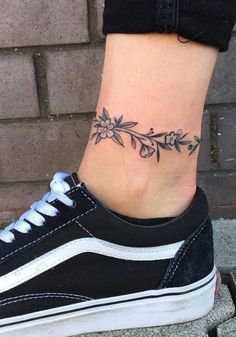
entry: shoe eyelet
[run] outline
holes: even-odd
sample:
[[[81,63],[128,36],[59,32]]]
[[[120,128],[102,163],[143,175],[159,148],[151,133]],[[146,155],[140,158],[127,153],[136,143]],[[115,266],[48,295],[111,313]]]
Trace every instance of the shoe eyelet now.
[[[74,199],[73,201],[73,203],[71,207],[72,208],[76,208],[77,207],[77,203]]]

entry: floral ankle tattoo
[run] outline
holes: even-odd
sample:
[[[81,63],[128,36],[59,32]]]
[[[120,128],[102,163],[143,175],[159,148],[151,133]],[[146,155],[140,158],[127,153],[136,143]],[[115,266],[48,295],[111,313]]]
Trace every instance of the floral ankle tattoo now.
[[[107,110],[103,108],[102,114],[93,119],[93,128],[97,130],[92,135],[90,139],[95,139],[95,144],[98,144],[101,140],[110,139],[119,145],[124,147],[124,142],[122,137],[122,133],[127,133],[130,137],[131,144],[134,149],[139,149],[139,153],[142,158],[148,158],[155,155],[158,162],[160,161],[160,150],[174,150],[181,152],[182,148],[186,147],[190,155],[194,153],[201,143],[201,139],[197,136],[194,136],[194,140],[187,140],[188,133],[184,133],[183,130],[172,131],[157,133],[152,128],[146,133],[142,134],[134,130],[134,127],[139,123],[128,121],[123,123],[123,115],[118,118],[114,117],[112,121]]]

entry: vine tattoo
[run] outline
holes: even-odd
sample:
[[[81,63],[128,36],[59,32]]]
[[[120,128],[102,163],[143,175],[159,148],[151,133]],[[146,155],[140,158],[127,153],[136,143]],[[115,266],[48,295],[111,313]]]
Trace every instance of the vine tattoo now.
[[[147,158],[155,156],[158,162],[160,161],[161,150],[167,150],[169,151],[174,150],[181,152],[183,147],[186,147],[190,155],[194,153],[201,143],[201,139],[197,136],[194,136],[194,140],[187,140],[188,133],[185,133],[181,130],[157,133],[152,128],[146,133],[138,133],[134,128],[139,123],[128,121],[123,123],[123,115],[118,118],[114,117],[112,121],[107,110],[103,108],[102,114],[93,119],[93,127],[97,130],[92,135],[90,139],[95,139],[95,144],[98,144],[101,140],[110,139],[119,145],[124,147],[124,142],[122,136],[123,132],[129,135],[132,147],[135,149],[139,149],[139,153],[142,158]]]

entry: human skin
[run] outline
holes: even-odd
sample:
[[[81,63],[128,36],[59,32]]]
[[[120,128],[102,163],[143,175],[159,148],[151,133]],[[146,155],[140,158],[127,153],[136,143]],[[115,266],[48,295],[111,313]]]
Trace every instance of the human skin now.
[[[102,133],[101,125],[95,121],[92,125],[90,138],[78,172],[79,179],[85,182],[87,186],[104,205],[112,210],[122,214],[138,218],[175,217],[184,212],[191,203],[196,189],[196,175],[199,146],[191,153],[188,147],[196,144],[196,140],[201,138],[201,127],[205,98],[218,52],[216,48],[191,41],[187,43],[181,43],[175,34],[167,34],[150,33],[146,34],[107,34],[104,66],[101,87],[97,107],[96,121],[101,121],[102,112],[106,110],[108,114],[111,131],[114,132],[114,117],[118,118],[123,115],[122,122],[133,122],[133,126],[126,130],[118,129],[122,144],[112,137],[112,133]],[[143,135],[147,134],[152,127],[154,134],[166,134],[159,138],[166,148],[160,148],[160,157],[157,161],[156,149],[151,156],[152,149],[144,146],[141,152],[141,143],[136,137],[136,144],[132,143],[131,133]],[[185,137],[186,144],[174,145],[176,134],[182,133]],[[144,137],[142,142],[151,147],[151,142]],[[107,131],[106,126],[103,122],[103,130]]]

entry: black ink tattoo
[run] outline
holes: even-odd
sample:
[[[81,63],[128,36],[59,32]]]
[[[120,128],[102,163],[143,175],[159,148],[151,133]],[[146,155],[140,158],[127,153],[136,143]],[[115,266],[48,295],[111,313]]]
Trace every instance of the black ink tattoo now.
[[[139,144],[139,153],[142,158],[148,158],[155,155],[158,162],[160,161],[160,150],[176,150],[180,153],[183,146],[186,146],[189,153],[189,155],[193,154],[201,143],[201,139],[195,135],[193,140],[187,140],[188,133],[184,133],[181,129],[174,131],[157,133],[152,128],[146,133],[142,134],[134,130],[134,127],[139,123],[135,122],[123,122],[123,115],[118,118],[114,117],[113,122],[108,112],[104,107],[102,114],[93,119],[93,127],[97,130],[92,134],[91,139],[95,139],[95,144],[97,144],[104,139],[110,139],[121,146],[124,146],[124,141],[120,134],[121,133],[125,133],[129,135],[132,147],[136,150]]]

